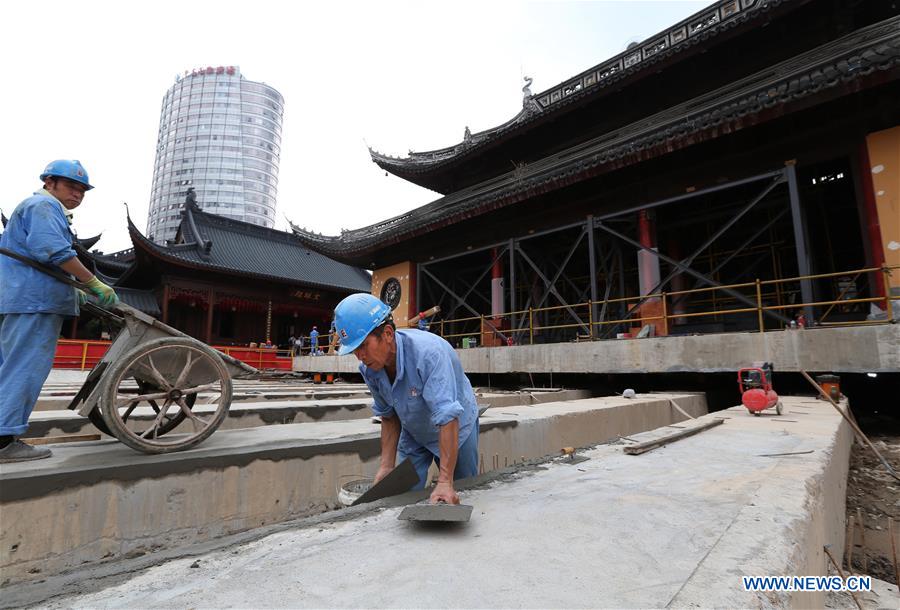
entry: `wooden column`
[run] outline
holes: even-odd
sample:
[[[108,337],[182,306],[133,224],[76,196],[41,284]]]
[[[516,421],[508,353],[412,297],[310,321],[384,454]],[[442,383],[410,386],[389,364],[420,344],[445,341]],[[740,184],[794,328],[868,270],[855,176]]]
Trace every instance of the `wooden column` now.
[[[213,316],[215,301],[215,294],[213,288],[209,288],[208,293],[208,306],[206,323],[205,342],[211,345]]]

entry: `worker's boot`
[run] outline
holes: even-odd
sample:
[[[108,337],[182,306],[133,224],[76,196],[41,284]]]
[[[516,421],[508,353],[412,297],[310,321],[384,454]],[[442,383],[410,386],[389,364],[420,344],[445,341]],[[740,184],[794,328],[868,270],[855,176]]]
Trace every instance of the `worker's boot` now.
[[[43,447],[35,447],[27,444],[19,440],[14,440],[6,446],[0,449],[0,463],[7,463],[36,460],[50,457],[51,453],[50,449]]]

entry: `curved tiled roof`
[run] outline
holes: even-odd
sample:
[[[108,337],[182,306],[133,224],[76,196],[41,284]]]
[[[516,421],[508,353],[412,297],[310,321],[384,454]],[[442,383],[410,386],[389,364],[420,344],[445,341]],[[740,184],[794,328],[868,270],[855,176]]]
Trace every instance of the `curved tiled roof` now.
[[[827,99],[830,90],[836,95],[865,87],[864,79],[880,71],[883,79],[896,80],[900,62],[900,16],[862,29],[737,81],[506,174],[454,193],[405,214],[362,228],[343,232],[338,236],[321,236],[292,227],[301,242],[330,256],[350,260],[371,251],[480,214],[486,209],[505,206],[535,194],[552,190],[581,179],[636,163],[769,120],[777,113],[770,112],[777,107],[782,114],[790,112],[793,102],[814,103],[816,93]]]
[[[142,234],[128,217],[129,232],[136,248],[173,264],[195,269],[215,271],[272,281],[299,283],[313,287],[343,291],[370,291],[372,279],[365,270],[333,260],[300,244],[292,234],[203,212],[198,208],[189,206],[185,211],[180,231],[185,243],[164,246],[151,241]]]
[[[764,16],[773,8],[786,2],[786,0],[721,0],[678,23],[650,37],[617,55],[543,92],[524,98],[522,110],[507,122],[487,130],[468,135],[462,142],[445,148],[423,152],[410,152],[408,157],[393,157],[369,148],[370,156],[374,162],[387,171],[405,174],[416,174],[431,171],[448,163],[479,152],[484,146],[521,129],[538,119],[550,114],[562,111],[573,103],[586,97],[604,93],[613,85],[640,73],[647,72],[656,65],[745,22]]]

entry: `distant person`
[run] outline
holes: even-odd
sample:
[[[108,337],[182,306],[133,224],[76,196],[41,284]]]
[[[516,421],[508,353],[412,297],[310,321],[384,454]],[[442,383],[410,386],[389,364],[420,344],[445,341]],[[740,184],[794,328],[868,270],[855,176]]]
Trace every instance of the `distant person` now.
[[[342,342],[339,355],[354,354],[361,363],[359,368],[373,398],[373,414],[381,419],[381,459],[375,482],[379,481],[394,468],[399,451],[399,460],[411,459],[419,478],[416,490],[424,487],[430,465],[436,461],[440,472],[429,501],[459,504],[459,499],[454,489],[454,480],[476,475],[478,468],[478,413],[474,392],[456,353],[448,342],[436,334],[397,330],[391,316],[391,308],[372,295],[362,293],[348,296],[335,308],[335,325]]]
[[[340,344],[338,336],[336,330],[334,321],[332,319],[329,332],[329,348],[328,352],[331,356],[331,354],[335,354]]]
[[[45,447],[34,447],[16,439],[27,431],[29,417],[37,401],[40,391],[52,368],[57,342],[64,319],[78,316],[83,293],[13,258],[0,254],[0,463],[18,462],[49,457],[52,451]],[[84,283],[102,306],[112,306],[119,300],[113,289],[102,282],[79,262],[73,247],[73,236],[69,228],[73,210],[80,205],[86,192],[93,188],[84,167],[77,160],[57,160],[48,164],[40,176],[44,186],[15,208],[0,239],[0,247],[40,263],[57,267]]]
[[[310,355],[318,355],[319,353],[318,343],[319,333],[316,326],[313,326],[310,332]]]
[[[417,324],[417,329],[423,331],[429,331],[429,326],[424,312],[419,313],[419,318]]]

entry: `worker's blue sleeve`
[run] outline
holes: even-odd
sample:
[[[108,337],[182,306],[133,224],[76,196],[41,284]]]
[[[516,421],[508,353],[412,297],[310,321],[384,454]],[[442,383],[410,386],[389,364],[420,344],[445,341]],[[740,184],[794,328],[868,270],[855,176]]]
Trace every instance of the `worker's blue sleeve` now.
[[[30,208],[30,214],[25,218],[27,234],[25,240],[25,245],[31,258],[40,262],[52,264],[57,266],[76,256],[71,240],[69,227],[64,215],[55,204],[47,202],[41,205],[35,205]]]
[[[455,399],[457,387],[457,380],[450,358],[442,352],[435,350],[429,352],[425,355],[421,376],[424,381],[422,396],[427,407],[431,424],[436,427],[443,426],[455,419],[459,419],[465,410],[459,401]]]
[[[40,193],[26,199],[15,208],[0,239],[0,246],[41,263],[57,266],[75,257],[75,251],[72,246],[72,236],[62,206],[54,199]],[[0,314],[35,313],[51,313],[66,316],[74,316],[79,314],[77,291],[72,287],[10,257],[0,256]]]

